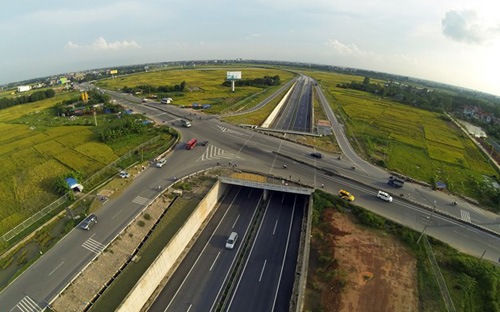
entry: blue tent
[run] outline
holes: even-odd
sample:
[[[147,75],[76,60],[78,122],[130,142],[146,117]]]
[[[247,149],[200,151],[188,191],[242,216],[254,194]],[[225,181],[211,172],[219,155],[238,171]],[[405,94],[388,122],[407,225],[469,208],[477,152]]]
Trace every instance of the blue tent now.
[[[71,190],[76,191],[82,192],[83,190],[83,186],[80,184],[78,182],[75,178],[69,177],[65,179],[68,186]]]

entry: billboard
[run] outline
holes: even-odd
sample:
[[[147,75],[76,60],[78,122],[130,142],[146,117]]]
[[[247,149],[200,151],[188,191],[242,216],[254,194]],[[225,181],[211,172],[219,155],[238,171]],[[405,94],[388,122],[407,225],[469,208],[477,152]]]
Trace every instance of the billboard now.
[[[110,74],[113,75],[118,73],[118,70],[110,70]]]
[[[234,80],[241,79],[241,71],[233,71],[229,72],[228,70],[227,75],[227,80]]]

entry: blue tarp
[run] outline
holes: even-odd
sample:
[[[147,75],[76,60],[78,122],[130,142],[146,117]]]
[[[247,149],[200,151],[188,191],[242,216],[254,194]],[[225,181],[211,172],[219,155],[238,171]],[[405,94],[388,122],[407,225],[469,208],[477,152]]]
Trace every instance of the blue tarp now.
[[[437,181],[439,182],[436,182],[436,188],[441,189],[446,189],[447,187],[445,183],[441,182]]]

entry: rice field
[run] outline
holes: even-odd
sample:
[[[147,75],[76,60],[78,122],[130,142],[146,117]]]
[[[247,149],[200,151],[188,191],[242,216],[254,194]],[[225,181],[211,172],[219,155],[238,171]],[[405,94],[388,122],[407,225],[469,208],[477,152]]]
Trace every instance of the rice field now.
[[[490,166],[486,158],[479,150],[455,125],[440,118],[441,114],[418,109],[360,91],[337,88],[336,84],[354,81],[362,81],[365,77],[331,73],[305,72],[305,74],[316,78],[321,84],[333,108],[342,118],[347,127],[347,133],[356,137],[359,144],[358,148],[372,161],[384,166],[391,170],[431,183],[437,181],[445,182],[452,191],[481,200],[481,184],[485,176],[492,176],[496,174],[494,168]]]
[[[184,69],[177,69],[135,74],[117,78],[104,80],[97,83],[97,86],[108,89],[115,90],[119,90],[126,86],[133,87],[146,84],[157,87],[162,86],[170,86],[177,85],[185,80],[187,92],[174,92],[168,96],[174,99],[173,105],[192,105],[193,103],[204,104],[211,104],[212,108],[205,110],[210,113],[218,113],[224,111],[244,99],[261,92],[262,88],[248,86],[236,87],[233,93],[230,87],[222,86],[225,81],[227,71],[242,71],[242,79],[261,78],[265,76],[272,76],[279,75],[282,83],[285,83],[294,77],[294,74],[288,71],[269,68],[240,68],[229,67],[225,68],[207,68],[186,70]],[[147,96],[150,94],[144,94],[143,96]]]
[[[87,178],[136,146],[135,138],[131,138],[129,142],[121,142],[118,151],[107,145],[96,141],[95,127],[82,125],[63,125],[62,117],[54,117],[51,108],[60,101],[74,97],[76,93],[71,94],[65,93],[43,101],[22,105],[0,110],[0,177],[0,235],[5,233],[51,202],[60,197],[55,191],[55,182],[57,177],[74,170],[82,173]],[[150,138],[140,137],[141,143]],[[101,124],[108,117],[103,116]]]

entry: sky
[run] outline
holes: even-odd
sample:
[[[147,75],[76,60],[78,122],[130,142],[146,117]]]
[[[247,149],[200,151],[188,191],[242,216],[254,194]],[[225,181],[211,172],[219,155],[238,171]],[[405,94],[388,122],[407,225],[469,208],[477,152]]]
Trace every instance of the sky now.
[[[500,96],[500,16],[500,3],[494,0],[310,0],[247,0],[243,1],[213,0],[146,0],[138,1],[116,0],[54,1],[25,0],[7,2],[0,11],[0,84],[47,76],[98,68],[159,62],[225,59],[288,61],[350,67],[390,73],[435,81],[472,89]]]

